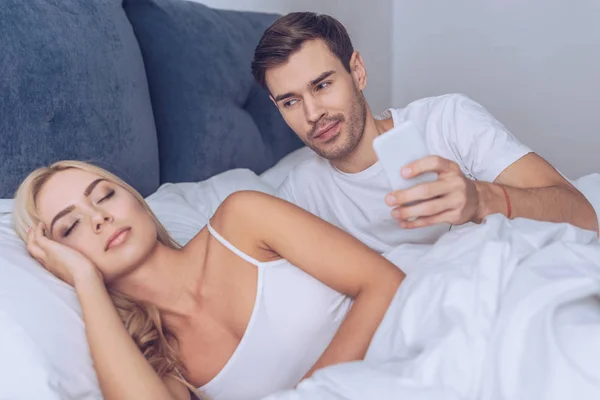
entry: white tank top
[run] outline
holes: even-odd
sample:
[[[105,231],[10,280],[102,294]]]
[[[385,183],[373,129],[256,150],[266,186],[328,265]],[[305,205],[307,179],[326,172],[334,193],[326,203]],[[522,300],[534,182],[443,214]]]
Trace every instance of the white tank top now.
[[[209,383],[197,389],[211,400],[244,400],[259,399],[276,391],[294,387],[315,363],[329,344],[347,313],[352,303],[352,299],[330,288],[284,259],[270,262],[261,262],[243,253],[220,235],[208,224],[208,229],[212,236],[231,251],[258,269],[257,291],[254,308],[246,330],[238,346],[222,370]]]

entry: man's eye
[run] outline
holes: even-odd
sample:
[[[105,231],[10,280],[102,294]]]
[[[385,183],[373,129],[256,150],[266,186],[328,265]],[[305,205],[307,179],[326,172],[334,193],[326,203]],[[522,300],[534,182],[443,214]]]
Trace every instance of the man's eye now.
[[[287,101],[284,103],[284,107],[287,108],[292,106],[298,101],[294,99],[292,100]]]
[[[323,82],[318,85],[317,88],[319,90],[329,87],[331,84],[331,82],[327,81],[325,82]]]

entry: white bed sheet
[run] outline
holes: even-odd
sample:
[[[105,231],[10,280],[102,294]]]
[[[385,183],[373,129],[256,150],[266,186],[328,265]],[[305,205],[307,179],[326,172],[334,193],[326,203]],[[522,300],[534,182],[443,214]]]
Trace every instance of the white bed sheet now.
[[[401,246],[387,254],[388,259],[407,271],[407,275],[372,342],[364,361],[337,365],[319,371],[295,389],[268,396],[267,400],[341,399],[482,400],[528,399],[561,400],[565,399],[594,400],[600,398],[600,246],[594,233],[565,224],[553,224],[521,219],[510,221],[499,215],[493,215],[481,225],[473,225],[448,233],[433,246]]]

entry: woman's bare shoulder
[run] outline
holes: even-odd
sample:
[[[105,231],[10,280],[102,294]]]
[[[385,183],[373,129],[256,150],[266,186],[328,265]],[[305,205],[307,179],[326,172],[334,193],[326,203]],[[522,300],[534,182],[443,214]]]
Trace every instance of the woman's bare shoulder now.
[[[211,219],[210,224],[218,233],[235,246],[247,254],[259,260],[272,260],[274,255],[263,247],[265,233],[263,227],[272,212],[281,206],[282,200],[265,193],[254,191],[240,191],[232,194],[223,201]]]
[[[235,192],[229,195],[219,206],[211,219],[211,225],[217,230],[228,230],[232,228],[236,229],[245,224],[254,222],[257,215],[263,215],[266,210],[270,207],[277,206],[278,199],[268,194],[256,191],[245,190]]]

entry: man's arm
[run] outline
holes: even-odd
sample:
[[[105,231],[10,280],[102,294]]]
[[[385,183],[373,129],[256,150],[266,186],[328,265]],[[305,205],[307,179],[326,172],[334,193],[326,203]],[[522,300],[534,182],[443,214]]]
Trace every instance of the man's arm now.
[[[598,218],[593,208],[582,193],[573,186],[552,167],[546,160],[534,153],[530,153],[506,168],[493,183],[475,182],[479,196],[479,219],[491,214],[507,212],[507,201],[501,185],[505,187],[511,206],[511,217],[524,217],[537,220],[556,222],[567,222],[580,227],[598,232]]]
[[[410,164],[403,171],[403,175],[408,178],[427,172],[437,172],[439,177],[437,181],[418,185],[407,190],[392,192],[386,199],[386,203],[394,208],[392,215],[403,228],[416,228],[444,222],[457,225],[469,222],[479,222],[488,215],[496,213],[508,214],[508,201],[511,206],[511,218],[520,217],[553,222],[566,222],[598,233],[598,219],[594,210],[586,198],[541,157],[533,153],[529,153],[503,170],[493,183],[470,180],[463,175],[460,168],[455,162],[436,156],[427,157]],[[407,207],[402,205],[415,201],[422,201],[418,204]],[[507,201],[503,188],[505,187],[508,197]]]
[[[485,216],[495,213],[507,214],[507,202],[503,187],[506,191],[511,207],[510,217],[524,217],[532,219],[556,222],[567,222],[580,227],[598,232],[598,219],[592,207],[584,196],[556,171],[549,163],[522,144],[480,104],[463,95],[444,96],[443,108],[440,119],[442,128],[435,132],[441,141],[447,145],[448,155],[455,155],[453,160],[432,156],[417,161],[407,166],[410,171],[403,171],[404,177],[413,177],[427,171],[437,172],[439,178],[436,182],[393,193],[386,201],[388,205],[398,207],[391,213],[405,228],[413,228],[445,222],[457,225],[467,222],[480,222]],[[410,207],[401,206],[413,200],[428,200],[420,204]],[[462,171],[468,172],[475,180],[467,179]],[[406,221],[417,217],[415,221]]]

